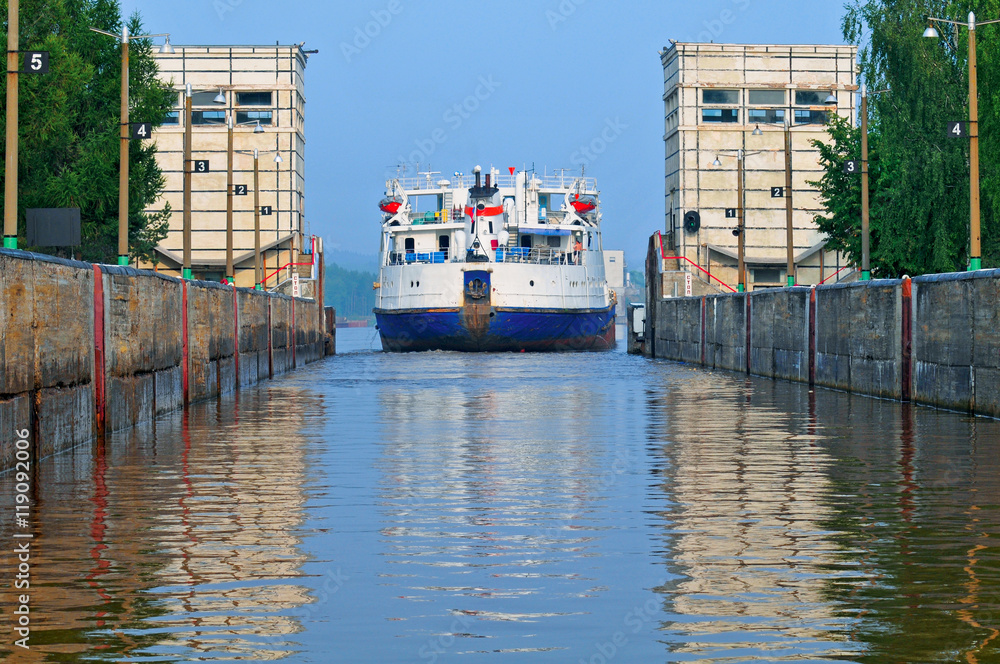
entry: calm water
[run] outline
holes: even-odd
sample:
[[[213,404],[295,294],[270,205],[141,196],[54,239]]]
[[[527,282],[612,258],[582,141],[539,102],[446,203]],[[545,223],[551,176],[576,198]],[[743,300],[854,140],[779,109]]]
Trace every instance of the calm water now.
[[[12,648],[12,475],[0,476],[3,607],[1,652],[11,661],[564,662],[741,662],[745,661],[988,662],[1000,659],[1000,423],[882,401],[610,353],[557,355],[381,354],[370,330],[345,330],[339,335],[340,356],[218,403],[203,404],[93,449],[89,446],[40,462],[34,482],[38,501],[31,564],[31,652]]]

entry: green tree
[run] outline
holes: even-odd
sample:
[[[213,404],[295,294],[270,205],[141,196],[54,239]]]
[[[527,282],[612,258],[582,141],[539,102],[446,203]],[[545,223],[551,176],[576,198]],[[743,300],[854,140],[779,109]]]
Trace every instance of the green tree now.
[[[847,5],[843,29],[845,39],[860,46],[859,60],[860,76],[870,90],[889,90],[869,98],[869,131],[871,186],[871,265],[876,277],[965,270],[969,259],[969,142],[946,137],[946,122],[968,117],[968,31],[939,24],[942,40],[923,38],[928,16],[965,20],[970,10],[989,18],[997,16],[998,0],[959,2],[936,0],[854,0]],[[828,213],[815,221],[830,237],[830,247],[845,251],[853,262],[860,264],[860,178],[840,173],[845,158],[860,158],[860,133],[847,123],[833,121],[830,126],[831,145],[819,148],[826,173],[817,184]],[[980,107],[985,112],[980,129],[983,160],[983,216],[984,262],[996,264],[998,245],[995,230],[1000,195],[995,193],[1000,159],[1000,114],[1000,94],[991,82],[1000,83],[1000,72],[993,67],[986,80],[980,80],[980,90],[989,90]],[[977,32],[981,73],[988,62],[1000,65],[996,28],[987,26]]]
[[[326,267],[324,288],[325,292],[325,305],[335,307],[338,317],[361,319],[369,319],[373,316],[372,311],[375,305],[375,293],[373,289],[373,284],[377,279],[377,273],[347,270],[335,264],[331,264]]]
[[[123,23],[118,0],[22,0],[20,7],[20,49],[50,51],[50,73],[20,76],[19,109],[19,246],[24,246],[26,209],[38,207],[77,207],[81,208],[83,259],[113,263],[117,254],[121,46],[115,39],[90,31],[91,26],[120,35]],[[153,248],[165,236],[169,207],[151,214],[145,211],[155,205],[165,182],[156,161],[156,147],[150,142],[133,141],[130,145],[129,253],[150,260]],[[133,120],[161,124],[175,101],[175,93],[157,79],[157,68],[148,39],[130,42],[130,114]],[[134,15],[128,22],[130,34],[143,34],[140,16]],[[0,12],[7,16],[7,1],[0,0]],[[0,126],[5,130],[5,107],[0,114]],[[0,37],[6,41],[6,24]]]

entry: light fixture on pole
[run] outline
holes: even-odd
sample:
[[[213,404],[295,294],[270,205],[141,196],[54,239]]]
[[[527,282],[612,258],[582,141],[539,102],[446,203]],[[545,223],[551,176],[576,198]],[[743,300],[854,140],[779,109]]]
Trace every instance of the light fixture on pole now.
[[[90,28],[91,31],[111,37],[120,41],[121,47],[120,145],[119,155],[120,161],[119,193],[118,264],[126,267],[129,263],[128,222],[129,212],[129,152],[130,130],[129,105],[129,40],[162,37],[166,38],[166,43],[160,48],[160,53],[170,53],[174,50],[169,46],[169,34],[130,35],[127,26],[123,26],[120,35],[95,28]]]
[[[861,85],[861,104],[860,108],[861,116],[860,126],[861,136],[861,160],[860,169],[862,181],[862,240],[861,281],[869,281],[871,277],[870,256],[870,183],[869,160],[868,119],[868,97],[890,91],[885,89],[872,92],[868,92],[866,84]]]
[[[737,227],[733,234],[737,236],[737,263],[738,279],[737,292],[746,292],[745,244],[744,199],[744,182],[745,176],[744,161],[747,154],[740,148],[736,151],[737,167]],[[712,163],[712,167],[720,167],[722,163],[718,154]]]
[[[263,290],[264,286],[264,278],[262,266],[262,258],[260,242],[260,221],[261,209],[259,193],[260,192],[259,177],[259,157],[262,151],[258,149],[255,148],[252,152],[239,151],[244,154],[252,154],[254,159],[254,230],[255,284],[254,288],[257,290]],[[279,153],[275,151],[274,163],[279,164],[283,161]],[[254,133],[260,133],[255,128]],[[262,152],[269,153],[272,151],[264,151]]]
[[[235,284],[234,247],[233,199],[234,195],[234,180],[233,175],[234,163],[234,127],[255,124],[254,134],[266,133],[258,119],[241,123],[234,123],[233,116],[229,113],[227,119],[228,138],[227,143],[227,221],[226,244],[226,279],[231,284]]]
[[[5,169],[4,233],[3,248],[17,249],[18,193],[18,119],[19,60],[18,56],[19,42],[19,0],[8,0],[7,71],[5,145],[6,150]]]
[[[785,200],[786,224],[786,287],[794,287],[796,283],[796,270],[794,252],[794,188],[792,163],[793,159],[792,128],[790,121],[786,119],[784,123],[784,157],[785,185],[782,193]],[[838,105],[838,98],[831,92],[824,100],[825,105]]]
[[[183,175],[183,255],[182,278],[187,279],[193,279],[192,262],[192,177],[193,170],[192,153],[192,141],[193,89],[191,84],[185,84],[185,123],[183,164],[184,168]],[[225,98],[220,87],[220,92],[213,101],[217,103],[225,103]]]
[[[940,38],[939,32],[932,26],[934,22],[949,24],[958,27],[965,26],[969,32],[968,44],[969,80],[969,122],[968,133],[970,140],[970,254],[969,271],[981,270],[980,201],[978,105],[976,37],[976,26],[1000,23],[1000,19],[978,22],[974,13],[970,11],[967,22],[928,17],[928,27],[922,35],[927,38]]]

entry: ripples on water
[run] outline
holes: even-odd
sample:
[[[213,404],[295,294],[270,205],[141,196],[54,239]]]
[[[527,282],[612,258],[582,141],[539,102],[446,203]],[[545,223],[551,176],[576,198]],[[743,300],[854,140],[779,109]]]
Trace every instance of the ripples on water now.
[[[32,553],[32,651],[10,649],[10,635],[0,645],[9,661],[346,661],[738,662],[742,661],[985,662],[999,660],[1000,567],[992,541],[998,527],[1000,429],[997,422],[837,393],[609,353],[558,355],[383,354],[370,351],[371,330],[346,330],[339,340],[343,355],[236,396],[163,418],[152,426],[42,461],[37,470],[37,534]],[[0,578],[5,621],[13,609],[13,558],[8,552]],[[0,476],[4,513],[10,514],[13,477]],[[11,543],[11,518],[0,520],[1,541]]]

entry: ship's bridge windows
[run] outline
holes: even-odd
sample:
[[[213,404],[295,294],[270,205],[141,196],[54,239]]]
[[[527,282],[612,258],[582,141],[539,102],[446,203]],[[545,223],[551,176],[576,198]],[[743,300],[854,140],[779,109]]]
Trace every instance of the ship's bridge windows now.
[[[528,235],[520,235],[520,246],[523,248],[532,248],[532,236]]]
[[[448,260],[448,256],[450,247],[450,236],[446,235],[440,235],[438,239],[438,248],[440,252],[444,253],[445,260]]]
[[[558,236],[548,236],[546,238],[547,242],[547,246],[551,248],[560,248],[562,245],[562,238]]]
[[[405,253],[415,253],[415,238],[409,237],[404,239],[404,245]]]

